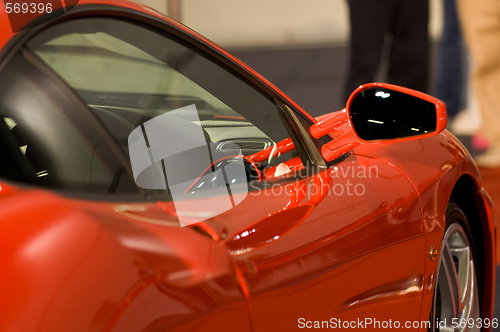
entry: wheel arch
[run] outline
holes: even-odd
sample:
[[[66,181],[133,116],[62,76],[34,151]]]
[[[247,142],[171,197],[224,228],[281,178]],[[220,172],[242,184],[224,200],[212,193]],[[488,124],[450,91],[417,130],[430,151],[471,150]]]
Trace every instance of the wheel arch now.
[[[454,186],[450,197],[450,201],[455,202],[462,210],[467,218],[471,234],[473,245],[475,249],[479,275],[478,277],[482,292],[481,297],[483,317],[491,317],[493,310],[495,274],[495,266],[496,238],[495,234],[491,235],[491,226],[489,221],[492,216],[492,203],[490,198],[483,188],[468,174],[463,174],[457,181]]]

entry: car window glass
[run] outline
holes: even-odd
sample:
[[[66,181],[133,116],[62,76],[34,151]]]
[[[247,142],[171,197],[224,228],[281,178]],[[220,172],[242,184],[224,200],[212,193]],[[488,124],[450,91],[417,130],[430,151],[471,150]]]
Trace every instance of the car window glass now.
[[[56,86],[20,56],[16,56],[9,64],[0,77],[0,85],[3,87],[0,92],[0,126],[1,148],[0,177],[29,184],[74,193],[109,194],[128,194],[139,195],[138,190],[115,155],[103,141],[93,125],[76,108]]]
[[[38,57],[72,87],[109,131],[128,156],[136,184],[143,189],[164,192],[178,202],[185,201],[193,197],[227,197],[225,203],[218,201],[219,206],[235,206],[240,199],[231,196],[236,193],[245,193],[250,189],[249,182],[282,175],[298,168],[302,165],[275,103],[229,70],[175,38],[128,21],[108,18],[85,18],[62,23],[46,30],[31,40],[27,45]]]

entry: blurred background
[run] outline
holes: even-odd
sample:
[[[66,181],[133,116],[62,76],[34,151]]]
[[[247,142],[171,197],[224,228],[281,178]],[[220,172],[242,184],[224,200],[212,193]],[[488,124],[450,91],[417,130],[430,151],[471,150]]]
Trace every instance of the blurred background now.
[[[233,49],[238,48],[314,47],[320,45],[346,45],[349,33],[348,20],[348,8],[345,0],[313,0],[306,2],[299,0],[255,0],[251,1],[235,0],[136,0],[176,19],[224,47]],[[433,39],[439,39],[442,29],[442,1],[430,1],[430,33]]]
[[[309,113],[315,116],[342,109],[346,101],[342,93],[347,75],[349,60],[349,8],[346,0],[312,0],[307,2],[296,0],[255,0],[251,1],[233,0],[136,0],[172,17],[225,48],[256,70],[293,99]],[[443,32],[444,22],[444,1],[430,0],[429,5],[430,71],[428,93],[438,95],[437,82],[439,66],[448,58],[439,59],[440,52],[444,52],[440,45],[447,47]],[[460,106],[462,117],[450,114],[448,128],[458,136],[474,157],[480,153],[481,143],[474,140],[479,127],[478,112],[472,111],[476,106],[469,90],[460,92],[470,100]],[[485,186],[495,202],[497,209],[500,209],[500,168],[479,167]],[[497,270],[497,282],[495,316],[500,318],[500,264]],[[383,73],[388,64],[383,61],[377,81],[384,81]],[[459,89],[458,85],[467,83],[448,82],[443,82],[453,89]],[[497,262],[500,263],[500,245],[497,245]],[[463,50],[465,61],[469,57],[463,44]],[[468,68],[466,63],[464,73],[464,82],[467,77]]]
[[[286,93],[307,111],[315,116],[343,108],[345,104],[341,94],[347,70],[349,33],[349,10],[346,0],[313,0],[306,3],[299,0],[255,0],[251,1],[235,0],[135,0],[172,17],[225,48],[252,67]],[[443,1],[430,1],[429,33],[432,46],[440,40],[443,24]],[[431,52],[435,53],[435,47],[431,47]]]

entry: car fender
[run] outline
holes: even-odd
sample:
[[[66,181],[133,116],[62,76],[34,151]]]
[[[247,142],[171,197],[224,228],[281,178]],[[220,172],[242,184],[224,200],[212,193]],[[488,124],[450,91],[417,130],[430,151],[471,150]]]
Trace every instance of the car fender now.
[[[481,251],[484,245],[484,252],[476,254],[481,257],[479,270],[483,273],[480,279],[485,288],[482,305],[485,317],[492,317],[493,311],[495,272],[495,222],[492,202],[484,189],[479,172],[468,152],[459,141],[448,130],[436,136],[417,140],[392,144],[388,141],[382,144],[366,144],[354,149],[352,153],[382,160],[390,164],[404,174],[412,184],[419,195],[422,211],[423,221],[427,234],[427,246],[429,250],[433,247],[440,250],[445,228],[445,219],[447,206],[451,200],[459,200],[459,204],[465,211],[469,221],[474,242],[483,244],[475,247]],[[424,297],[422,317],[425,321],[429,315],[433,294],[434,278],[437,269],[439,260],[432,260],[428,258],[426,268],[426,290]]]
[[[207,326],[228,326],[234,329],[249,325],[245,296],[235,275],[233,264],[224,249],[211,239],[187,227],[170,227],[151,223],[151,218],[134,219],[114,209],[121,203],[77,202],[48,192],[34,189],[15,189],[1,183],[0,202],[0,239],[2,274],[0,290],[3,313],[0,319],[0,330],[7,331],[87,331],[91,330],[118,331],[135,331],[148,329],[175,330],[179,329],[202,330]]]

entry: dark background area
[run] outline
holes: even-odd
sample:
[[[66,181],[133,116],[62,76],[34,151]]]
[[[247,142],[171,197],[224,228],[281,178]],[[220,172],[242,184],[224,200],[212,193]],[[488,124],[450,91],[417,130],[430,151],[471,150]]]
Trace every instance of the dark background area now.
[[[346,102],[341,100],[341,92],[345,75],[348,58],[348,53],[346,47],[323,47],[321,48],[279,49],[257,50],[235,50],[231,52],[270,81],[294,100],[310,114],[316,116],[342,109]]]
[[[346,100],[341,100],[341,93],[348,63],[348,51],[346,47],[340,46],[325,46],[325,47],[285,49],[229,50],[237,57],[262,75],[300,105],[305,111],[314,116],[340,110],[345,107]],[[482,170],[482,176],[486,188],[496,203],[497,209],[500,209],[500,170]],[[495,310],[494,317],[500,318],[500,265],[497,265],[495,300]],[[431,82],[434,74],[437,45],[433,45],[431,55]],[[466,147],[474,154],[469,143],[471,137],[459,137]]]

